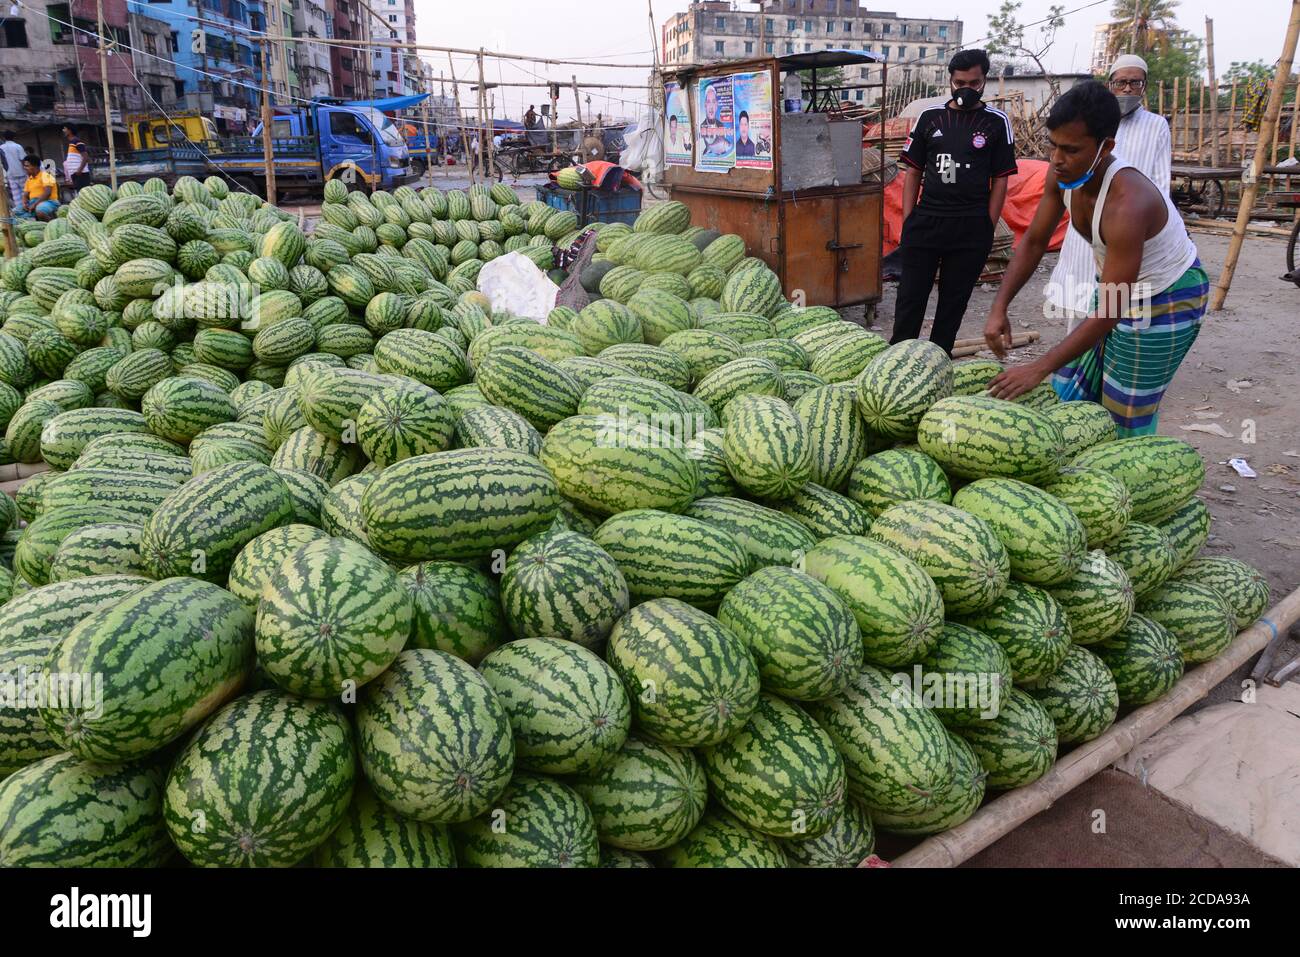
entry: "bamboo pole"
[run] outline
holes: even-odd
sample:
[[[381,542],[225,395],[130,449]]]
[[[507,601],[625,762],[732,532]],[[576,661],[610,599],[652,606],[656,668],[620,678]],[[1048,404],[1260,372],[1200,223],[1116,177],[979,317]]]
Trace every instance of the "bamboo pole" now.
[[[108,150],[110,185],[113,190],[117,190],[117,177],[115,147],[113,130],[109,80],[107,74],[107,57],[105,39],[105,25],[103,7],[103,0],[96,0],[98,31],[98,59],[100,67],[105,129]]]
[[[1206,16],[1206,35],[1208,78],[1211,89],[1211,134],[1212,166],[1218,167],[1221,159],[1219,135],[1218,106],[1218,86],[1215,68],[1214,55],[1213,20]]]
[[[1191,120],[1190,109],[1191,99],[1190,95],[1191,77],[1184,79],[1183,90],[1184,99],[1183,118],[1183,148],[1185,156],[1189,159],[1191,158]]]
[[[262,38],[259,44],[261,56],[262,81],[262,136],[264,156],[267,201],[274,207],[277,203],[277,189],[273,157],[272,120],[268,75],[268,39]]]
[[[1205,165],[1205,93],[1206,89],[1204,81],[1199,86],[1198,119],[1197,160],[1199,165]]]
[[[1235,228],[1223,269],[1212,291],[1210,306],[1211,311],[1219,311],[1223,306],[1234,275],[1252,208],[1258,191],[1260,174],[1264,160],[1264,144],[1276,128],[1281,108],[1285,85],[1289,80],[1300,31],[1300,0],[1292,0],[1292,8],[1283,48],[1259,132],[1250,170],[1238,209]]]
[[[480,48],[478,60],[480,95],[483,105],[484,117],[483,128],[480,141],[486,161],[484,167],[485,181],[490,182],[494,176],[494,144],[493,140],[494,132],[494,124],[491,117],[494,111],[490,105],[485,85],[484,50]]]
[[[1171,110],[1171,144],[1173,152],[1176,156],[1179,152],[1179,110],[1178,112],[1180,78],[1175,77],[1173,83]]]
[[[423,139],[425,154],[426,176],[427,186],[433,187],[433,152],[430,137],[428,97],[422,101]],[[428,79],[430,93],[432,88],[430,75]]]
[[[298,37],[267,34],[268,39],[275,42],[351,47],[355,48],[370,47],[441,53],[475,57],[480,54],[480,50],[425,44],[411,44],[401,41],[366,40],[354,38]],[[648,70],[654,68],[654,64],[603,62],[599,61],[569,60],[508,53],[494,52],[485,55],[495,59],[524,61],[549,66],[578,66]]]
[[[1231,87],[1227,125],[1227,134],[1228,138],[1227,149],[1228,155],[1226,164],[1230,166],[1234,164],[1235,127],[1235,118],[1238,80],[1234,79]]]
[[[0,183],[3,188],[0,191],[0,231],[3,235],[4,254],[6,258],[15,258],[18,254],[18,248],[12,218],[13,212],[10,207],[10,190],[7,179]]]
[[[576,115],[578,126],[578,133],[579,147],[584,136],[583,127],[583,121],[580,96],[576,79],[576,74],[571,79],[575,103]]]
[[[1186,674],[1164,697],[1127,715],[1101,736],[1082,745],[1060,759],[1046,775],[1030,785],[1006,793],[989,803],[963,824],[929,838],[894,861],[892,867],[956,867],[1109,766],[1164,727],[1269,644],[1273,634],[1285,631],[1300,618],[1300,589],[1295,590],[1267,612],[1263,618],[1239,633],[1231,645],[1218,657]]]
[[[551,150],[553,154],[558,152],[558,84],[554,83],[548,83],[548,91],[550,95],[550,105],[551,139],[552,143]]]
[[[1297,127],[1300,127],[1300,79],[1298,79],[1295,88],[1292,106],[1292,119],[1289,143],[1289,148],[1290,156],[1296,157],[1297,137]],[[1300,208],[1296,211],[1300,214]]]
[[[1164,117],[1165,101],[1165,94],[1164,81],[1160,80],[1158,86],[1158,115]]]
[[[467,164],[470,168],[471,183],[473,180],[473,166],[470,158],[469,141],[459,98],[459,87],[454,65],[450,53],[448,59],[452,79],[454,104],[461,135],[461,141]]]

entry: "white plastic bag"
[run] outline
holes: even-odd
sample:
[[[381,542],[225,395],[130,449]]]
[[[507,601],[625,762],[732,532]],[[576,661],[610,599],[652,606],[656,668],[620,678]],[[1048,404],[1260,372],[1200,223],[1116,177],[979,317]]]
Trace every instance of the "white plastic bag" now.
[[[644,180],[655,180],[663,168],[663,142],[659,130],[662,117],[647,111],[635,125],[627,127],[623,135],[625,145],[620,154],[619,165],[628,170],[637,174]]]
[[[513,252],[495,258],[483,266],[478,277],[478,289],[489,298],[493,311],[505,311],[544,323],[554,304],[559,289],[530,259],[518,252]]]

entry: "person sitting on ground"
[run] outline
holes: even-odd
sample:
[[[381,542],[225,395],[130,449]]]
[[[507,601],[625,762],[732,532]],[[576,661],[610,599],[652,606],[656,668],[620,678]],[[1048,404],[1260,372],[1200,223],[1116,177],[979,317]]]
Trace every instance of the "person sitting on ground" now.
[[[1091,314],[1039,360],[1007,368],[990,382],[989,394],[1009,401],[1029,391],[1054,372],[1053,387],[1061,399],[1098,401],[1112,415],[1121,437],[1155,433],[1160,402],[1178,367],[1198,335],[1208,302],[1209,282],[1183,222],[1167,193],[1113,152],[1122,113],[1117,97],[1100,82],[1090,81],[1073,87],[1055,102],[1046,122],[1052,152],[1043,195],[1032,223],[1014,255],[991,310],[985,329],[986,342],[999,357],[1005,356],[1013,335],[1006,309],[1032,276],[1064,211],[1069,208],[1071,226],[1091,245],[1099,274],[1098,295]]]
[[[54,176],[41,168],[41,159],[30,155],[22,159],[27,178],[24,189],[23,211],[38,220],[49,221],[56,217],[59,206],[58,195],[58,185]]]

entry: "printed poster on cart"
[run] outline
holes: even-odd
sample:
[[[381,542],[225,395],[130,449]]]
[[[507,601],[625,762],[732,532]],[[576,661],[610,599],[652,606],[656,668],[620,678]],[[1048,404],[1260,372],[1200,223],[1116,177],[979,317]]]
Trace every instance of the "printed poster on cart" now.
[[[693,158],[692,143],[692,132],[686,92],[681,87],[678,82],[665,82],[665,129],[664,133],[665,151],[665,163],[670,166],[690,166]]]
[[[736,166],[733,85],[733,76],[701,78],[697,83],[695,108],[696,124],[695,138],[696,150],[695,169],[702,172],[726,172]]]
[[[771,73],[763,72],[737,74],[733,76],[733,105],[735,133],[735,166],[739,168],[772,169],[773,122]]]

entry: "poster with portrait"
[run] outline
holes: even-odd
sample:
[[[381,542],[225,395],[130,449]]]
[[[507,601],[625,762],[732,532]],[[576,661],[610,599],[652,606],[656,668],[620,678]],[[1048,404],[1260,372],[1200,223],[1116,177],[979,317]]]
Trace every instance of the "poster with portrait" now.
[[[739,168],[771,169],[773,164],[772,146],[773,142],[773,126],[771,73],[763,71],[733,75],[733,109],[735,120],[735,166]]]
[[[665,82],[665,128],[664,132],[665,154],[665,163],[670,166],[690,166],[693,158],[692,147],[692,131],[686,94],[678,82]]]
[[[733,88],[733,76],[700,78],[696,88],[695,111],[695,142],[696,146],[695,169],[702,172],[727,172],[735,166],[735,138]]]

